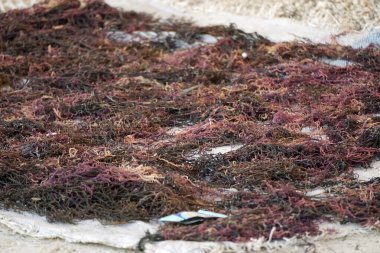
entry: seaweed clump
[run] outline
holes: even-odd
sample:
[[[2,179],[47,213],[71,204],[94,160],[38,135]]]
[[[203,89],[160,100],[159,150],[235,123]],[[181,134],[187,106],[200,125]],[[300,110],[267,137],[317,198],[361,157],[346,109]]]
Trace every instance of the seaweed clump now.
[[[161,22],[147,15],[133,12],[122,12],[99,1],[90,1],[83,7],[76,1],[60,1],[56,7],[39,6],[0,14],[0,100],[0,204],[4,207],[37,212],[53,221],[74,222],[79,219],[95,218],[115,222],[137,219],[150,220],[173,212],[203,208],[228,214],[229,218],[188,226],[164,225],[159,233],[164,239],[178,239],[246,242],[255,237],[278,239],[299,235],[318,233],[318,222],[325,220],[375,225],[379,222],[379,181],[359,182],[353,173],[353,168],[366,165],[379,156],[379,87],[378,48],[354,49],[337,45],[313,45],[299,42],[273,43],[256,34],[248,34],[232,26],[197,27],[189,23],[173,21]],[[322,62],[324,58],[349,60],[353,65],[342,67],[332,66]],[[330,188],[330,193],[318,199],[306,194],[316,188]],[[221,152],[226,146],[236,148]]]
[[[107,166],[100,164],[79,164],[75,167],[64,168],[48,171],[43,180],[34,178],[28,183],[17,185],[11,182],[17,180],[17,176],[11,174],[10,170],[3,176],[7,178],[8,183],[3,183],[8,189],[1,199],[4,203],[12,206],[16,203],[15,207],[27,210],[32,210],[45,215],[51,220],[57,220],[71,222],[76,219],[83,219],[96,218],[108,221],[126,221],[140,219],[145,220],[149,217],[158,214],[162,215],[170,213],[182,208],[190,208],[194,206],[202,206],[200,202],[190,198],[178,197],[172,187],[162,185],[163,176],[152,168],[140,166],[137,170],[126,167],[122,168]],[[112,213],[107,207],[112,207]],[[50,206],[45,206],[48,201]],[[7,171],[6,167],[1,170]]]
[[[364,130],[362,134],[359,137],[358,141],[360,145],[367,147],[380,148],[380,126],[374,126],[374,127]]]

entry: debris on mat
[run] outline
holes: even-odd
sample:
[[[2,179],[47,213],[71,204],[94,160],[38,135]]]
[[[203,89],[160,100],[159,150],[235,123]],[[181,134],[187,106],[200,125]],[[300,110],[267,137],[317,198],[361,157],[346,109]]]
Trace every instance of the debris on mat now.
[[[161,222],[169,222],[185,224],[196,224],[201,222],[207,219],[226,218],[227,216],[223,214],[208,211],[204,210],[199,210],[196,212],[189,211],[181,212],[163,217],[158,220]]]
[[[189,43],[177,37],[176,33],[171,31],[165,31],[157,33],[152,31],[135,31],[131,33],[125,33],[121,31],[114,31],[108,33],[108,38],[114,41],[127,44],[130,43],[160,43],[164,45],[167,44],[171,44],[174,49],[187,49],[199,46],[217,43],[218,39],[210,35],[206,34],[197,35],[193,42],[189,44]]]
[[[380,221],[380,182],[377,171],[363,180],[357,169],[370,167],[380,156],[380,89],[380,49],[373,45],[363,48],[296,42],[274,43],[257,34],[247,34],[233,26],[199,27],[183,21],[164,21],[134,12],[122,12],[99,1],[90,1],[85,7],[78,1],[59,1],[53,9],[40,6],[0,14],[0,131],[0,204],[3,208],[38,213],[52,222],[76,223],[88,219],[96,219],[105,224],[117,224],[135,220],[150,221],[186,210],[203,210],[226,214],[227,218],[205,219],[198,224],[165,223],[156,231],[158,237],[168,240],[219,241],[248,242],[255,238],[278,240],[287,237],[319,234],[319,222],[342,222],[377,227]],[[325,63],[321,59],[339,60]]]

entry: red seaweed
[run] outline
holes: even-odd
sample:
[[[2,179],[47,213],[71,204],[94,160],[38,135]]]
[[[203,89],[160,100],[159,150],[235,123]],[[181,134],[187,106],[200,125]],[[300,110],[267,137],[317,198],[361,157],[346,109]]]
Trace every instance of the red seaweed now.
[[[123,222],[135,219],[150,220],[175,212],[202,208],[227,214],[227,219],[210,220],[198,225],[164,225],[158,233],[166,239],[177,239],[245,242],[258,237],[276,239],[307,234],[318,235],[318,222],[327,220],[378,226],[380,218],[379,180],[375,178],[368,182],[358,182],[352,170],[357,166],[366,166],[380,155],[379,107],[380,103],[379,48],[355,49],[338,45],[310,44],[299,42],[273,43],[258,35],[245,33],[234,26],[199,27],[189,23],[171,20],[161,22],[145,14],[119,11],[99,1],[89,1],[86,6],[80,7],[79,1],[62,1],[55,7],[39,6],[0,14],[0,141],[0,203],[2,207],[36,212],[52,221],[74,222],[80,219],[96,218],[106,222]],[[320,200],[307,196],[307,191],[328,186],[331,193]],[[344,67],[332,66],[322,62],[324,58],[349,60],[354,64]],[[239,145],[237,150],[222,154],[211,154],[210,149],[225,145]],[[148,32],[153,39],[128,41],[134,33]],[[217,43],[202,43],[204,34],[215,37]]]

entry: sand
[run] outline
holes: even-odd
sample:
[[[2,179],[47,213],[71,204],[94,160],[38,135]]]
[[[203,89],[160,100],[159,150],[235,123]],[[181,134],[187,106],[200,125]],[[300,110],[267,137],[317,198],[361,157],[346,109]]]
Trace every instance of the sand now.
[[[318,28],[329,28],[349,30],[358,30],[380,26],[380,1],[374,0],[355,0],[353,1],[341,0],[252,0],[248,1],[244,0],[160,0],[158,6],[162,4],[193,10],[205,12],[227,12],[238,15],[253,16],[266,19],[281,18],[290,18]],[[39,1],[40,0],[0,0],[0,10],[7,10],[15,7],[26,7]],[[120,2],[127,2],[122,0]]]
[[[77,225],[48,223],[45,218],[32,214],[0,210],[0,252],[32,253],[79,252],[85,253],[95,252],[115,253],[124,252],[137,252],[129,249],[136,237],[147,227],[152,226],[147,223],[138,225],[132,229],[128,229],[128,225],[103,225],[93,220],[83,221]],[[253,239],[250,243],[236,244],[227,242],[223,243],[203,242],[167,241],[145,244],[146,253],[161,253],[226,252],[257,252],[261,253],[268,252],[278,253],[293,252],[318,252],[322,253],[339,252],[355,253],[360,252],[375,253],[380,245],[380,238],[379,233],[355,224],[345,224],[324,223],[320,224],[321,235],[314,237],[293,238],[285,240],[272,242],[261,239]]]
[[[17,0],[0,0],[0,11],[6,11],[11,9],[20,8],[26,8],[33,5],[34,4],[40,2],[40,0],[21,0],[23,1]]]
[[[69,243],[63,240],[57,239],[42,240],[27,236],[16,234],[11,230],[4,226],[0,226],[0,252],[8,253],[76,253],[116,253],[127,252],[124,250],[111,248],[100,245]]]
[[[329,1],[311,0],[257,0],[253,1],[239,0],[162,0],[167,4],[203,11],[227,11],[234,14],[243,15],[254,16],[267,19],[280,18],[289,18],[303,22],[316,27],[327,28],[325,27],[351,30],[359,30],[370,27],[375,27],[380,25],[380,1],[372,0],[358,0],[354,1],[340,0]]]

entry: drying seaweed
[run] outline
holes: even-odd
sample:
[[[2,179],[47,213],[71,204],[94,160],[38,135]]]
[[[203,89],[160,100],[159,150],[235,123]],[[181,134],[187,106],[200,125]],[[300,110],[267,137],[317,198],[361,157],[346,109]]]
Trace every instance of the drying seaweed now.
[[[0,14],[0,171],[0,203],[2,207],[36,212],[54,221],[74,222],[79,219],[96,218],[106,222],[123,222],[135,219],[149,220],[180,211],[204,208],[229,215],[227,219],[213,220],[190,226],[164,225],[156,238],[247,242],[250,238],[262,236],[272,240],[298,235],[318,233],[318,222],[326,220],[357,223],[365,225],[379,225],[379,179],[359,183],[352,171],[354,167],[367,165],[379,156],[380,133],[378,116],[380,100],[379,48],[354,49],[337,45],[308,44],[299,42],[273,43],[256,34],[247,34],[233,26],[198,27],[188,23],[170,20],[163,22],[144,14],[120,11],[98,1],[91,1],[83,7],[76,1],[62,1],[52,9],[42,6]],[[321,199],[311,198],[306,193],[314,188],[332,187],[332,193]],[[321,59],[342,59],[353,63],[343,67],[329,65]],[[213,152],[216,147],[234,145],[239,149],[224,153]]]
[[[16,202],[16,207],[27,210],[33,210],[39,213],[47,214],[49,219],[53,220],[70,221],[74,218],[78,219],[97,218],[109,221],[125,221],[137,219],[145,220],[153,215],[169,213],[180,208],[190,208],[194,206],[202,206],[202,203],[189,196],[178,197],[173,185],[169,187],[162,184],[163,175],[156,172],[153,168],[141,166],[134,170],[127,168],[120,168],[98,164],[80,164],[75,167],[61,168],[36,178],[31,179],[29,183],[22,187],[11,182],[2,183],[8,188],[1,199],[5,205]],[[9,176],[9,169],[3,167],[2,170],[6,172],[5,177]],[[23,173],[22,169],[18,173]],[[10,180],[14,178],[10,175]],[[50,203],[46,207],[46,202]]]
[[[275,190],[271,189],[269,194],[263,195],[251,193],[241,193],[233,194],[225,205],[232,205],[239,210],[232,210],[229,218],[211,221],[207,221],[197,226],[184,226],[172,225],[165,227],[162,231],[162,235],[166,238],[193,240],[203,240],[222,241],[231,240],[237,242],[246,242],[248,238],[269,237],[274,240],[299,234],[308,233],[312,235],[318,234],[317,225],[310,221],[321,217],[320,213],[324,211],[321,204],[311,202],[303,196],[287,186]]]
[[[364,130],[362,134],[359,137],[358,141],[360,145],[367,147],[380,148],[380,128],[378,125],[371,128]]]

